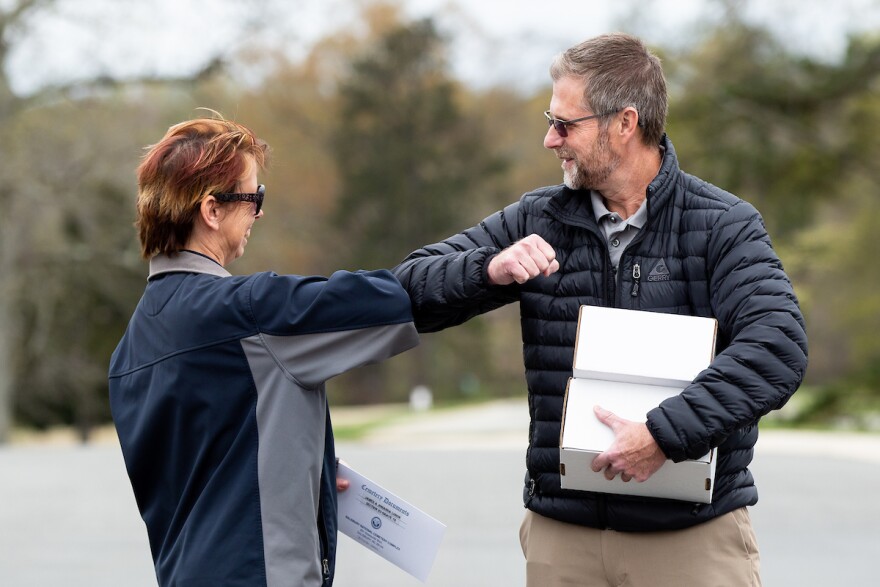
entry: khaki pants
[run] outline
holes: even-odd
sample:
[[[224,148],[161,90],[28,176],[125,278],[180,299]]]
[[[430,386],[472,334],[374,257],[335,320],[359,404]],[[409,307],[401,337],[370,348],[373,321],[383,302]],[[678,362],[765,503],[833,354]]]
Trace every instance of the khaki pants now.
[[[592,587],[760,587],[760,560],[756,540],[746,507],[697,526],[677,531],[642,533],[628,533],[595,529],[561,522],[527,511],[520,530],[520,540],[527,564],[527,587],[558,587],[567,586]]]

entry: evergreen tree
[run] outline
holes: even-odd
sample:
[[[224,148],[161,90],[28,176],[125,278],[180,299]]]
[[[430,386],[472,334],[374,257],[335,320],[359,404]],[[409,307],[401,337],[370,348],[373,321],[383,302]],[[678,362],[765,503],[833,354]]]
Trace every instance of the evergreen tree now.
[[[352,62],[350,75],[340,86],[338,93],[341,113],[332,148],[339,169],[341,186],[335,219],[344,258],[356,269],[394,266],[416,247],[440,240],[473,223],[471,201],[478,200],[504,166],[502,159],[494,156],[476,118],[467,116],[457,101],[457,85],[449,78],[445,56],[445,42],[430,19],[391,28],[369,52]],[[363,371],[345,385],[356,401],[378,401],[401,395],[418,384],[427,384],[441,395],[458,395],[480,384],[467,383],[489,379],[492,367],[486,359],[485,329],[478,320],[460,328],[423,338],[421,346],[390,366],[383,364]],[[388,369],[397,369],[394,379],[385,376]]]
[[[350,76],[340,87],[341,116],[333,147],[342,182],[335,221],[348,247],[350,262],[358,268],[394,265],[416,246],[441,239],[473,222],[467,211],[467,204],[503,167],[498,158],[493,157],[477,122],[468,118],[456,102],[456,85],[447,74],[444,55],[445,43],[429,19],[394,28],[367,54],[353,62]]]

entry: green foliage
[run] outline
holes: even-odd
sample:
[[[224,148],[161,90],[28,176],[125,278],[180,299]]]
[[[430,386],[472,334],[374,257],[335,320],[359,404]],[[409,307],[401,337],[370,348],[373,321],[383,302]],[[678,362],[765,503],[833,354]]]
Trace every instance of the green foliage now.
[[[875,91],[880,73],[880,43],[854,40],[842,64],[823,64],[787,53],[778,42],[763,31],[734,21],[718,31],[690,54],[678,56],[675,60],[684,64],[670,70],[671,103],[669,129],[687,169],[756,204],[763,213],[775,238],[788,238],[796,230],[814,221],[817,203],[840,197],[841,178],[875,160],[868,156],[878,137],[865,132],[865,120],[854,119],[858,111],[854,106]]]
[[[418,245],[445,237],[474,220],[462,215],[463,203],[479,195],[481,185],[503,169],[502,162],[491,154],[475,121],[465,118],[456,100],[457,86],[448,76],[443,56],[445,45],[430,19],[392,29],[372,50],[352,63],[350,75],[342,82],[339,91],[341,106],[333,150],[339,165],[341,187],[335,219],[347,244],[351,264],[356,267],[386,266],[397,262]]]
[[[880,322],[880,269],[873,257],[880,249],[876,221],[880,216],[880,169],[875,165],[880,155],[880,136],[875,132],[880,124],[880,40],[854,37],[841,64],[820,63],[789,54],[763,31],[735,22],[711,35],[705,43],[675,61],[684,64],[670,71],[672,98],[669,130],[685,169],[754,203],[760,209],[795,287],[805,314],[810,344],[810,363],[801,411],[791,421],[805,423],[828,422],[848,411],[880,408],[880,386],[869,366],[880,363],[880,341],[876,335]]]
[[[341,180],[335,220],[343,252],[341,257],[353,268],[386,267],[397,263],[416,247],[441,239],[474,222],[467,203],[479,198],[486,185],[504,168],[503,160],[492,154],[476,121],[466,116],[456,97],[461,91],[449,77],[444,57],[445,43],[430,19],[393,27],[351,64],[350,73],[339,86],[340,113],[333,148]],[[427,383],[438,397],[456,397],[480,387],[471,382],[488,378],[493,371],[486,361],[484,329],[478,320],[458,330],[423,339],[421,346],[396,360],[342,378],[340,385],[349,399],[362,402],[404,398],[414,385]]]
[[[108,420],[106,364],[144,284],[144,272],[132,231],[134,193],[130,179],[140,151],[131,147],[132,136],[117,133],[117,125],[129,121],[133,113],[131,106],[105,98],[97,101],[63,102],[25,109],[4,129],[18,147],[8,160],[21,181],[13,181],[15,204],[26,204],[27,214],[16,215],[22,247],[17,257],[17,292],[13,307],[18,318],[19,342],[15,347],[14,406],[18,421],[40,427],[61,424],[76,424],[85,438],[92,426]]]
[[[367,35],[340,32],[324,41],[301,63],[263,52],[254,69],[274,63],[261,82],[247,88],[222,70],[182,82],[86,84],[75,95],[51,90],[28,100],[15,97],[0,74],[0,178],[0,271],[0,402],[5,381],[12,381],[17,421],[29,425],[78,424],[86,437],[89,427],[107,419],[106,370],[110,355],[143,288],[147,265],[138,256],[134,233],[134,169],[144,146],[157,140],[170,124],[198,115],[194,108],[207,105],[250,126],[273,146],[273,164],[265,179],[270,193],[245,257],[230,268],[234,272],[327,273],[341,267],[356,269],[393,266],[413,249],[459,231],[536,187],[561,181],[558,161],[542,147],[549,88],[524,97],[500,88],[477,93],[452,79],[446,64],[447,41],[430,20],[406,22],[387,6],[365,17],[371,27]],[[698,45],[663,56],[671,90],[669,132],[685,169],[754,203],[762,212],[804,309],[810,338],[809,385],[795,397],[793,422],[815,425],[864,411],[877,413],[880,400],[880,266],[874,261],[880,245],[876,222],[880,215],[880,91],[880,42],[875,38],[855,38],[841,63],[825,63],[793,55],[761,28],[746,25],[734,16],[706,34]],[[428,384],[438,400],[524,394],[517,307],[507,307],[445,332],[424,336],[422,346],[382,365],[340,377],[329,384],[335,403],[402,402],[414,384]]]

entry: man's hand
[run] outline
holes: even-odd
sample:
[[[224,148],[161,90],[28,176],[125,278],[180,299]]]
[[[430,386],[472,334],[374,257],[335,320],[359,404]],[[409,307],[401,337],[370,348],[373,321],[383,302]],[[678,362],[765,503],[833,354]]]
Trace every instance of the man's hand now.
[[[548,276],[557,271],[559,267],[555,251],[544,239],[536,234],[531,234],[505,249],[491,260],[488,269],[489,282],[493,285],[506,285],[516,282],[521,284],[540,275]]]
[[[643,483],[660,468],[668,460],[648,430],[646,424],[623,419],[599,406],[595,406],[594,411],[598,419],[613,430],[615,439],[609,448],[594,459],[591,466],[592,470],[596,472],[604,471],[605,477],[610,480],[620,473],[622,481],[627,482],[633,479]]]

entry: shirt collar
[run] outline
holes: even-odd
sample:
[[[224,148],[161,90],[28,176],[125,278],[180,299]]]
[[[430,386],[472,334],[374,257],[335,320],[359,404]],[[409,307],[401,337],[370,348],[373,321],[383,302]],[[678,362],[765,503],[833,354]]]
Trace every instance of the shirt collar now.
[[[161,274],[179,272],[208,274],[220,277],[227,277],[232,275],[217,262],[203,255],[188,251],[181,251],[170,255],[158,254],[151,258],[150,263],[149,280]]]
[[[593,210],[597,223],[601,225],[604,220],[610,217],[614,214],[606,207],[603,197],[595,190],[590,190],[590,194]],[[622,222],[625,225],[631,226],[637,229],[641,229],[645,223],[647,215],[647,197],[636,212],[627,219]]]

